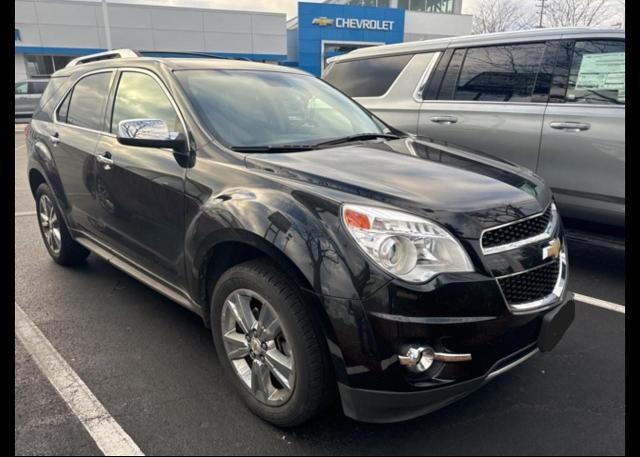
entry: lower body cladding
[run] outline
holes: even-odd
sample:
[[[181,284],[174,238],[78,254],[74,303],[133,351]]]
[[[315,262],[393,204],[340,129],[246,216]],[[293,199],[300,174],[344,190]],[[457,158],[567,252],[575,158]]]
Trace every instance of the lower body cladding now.
[[[329,344],[334,361],[343,410],[348,417],[365,422],[395,422],[410,419],[439,409],[473,392],[491,379],[524,361],[539,351],[547,352],[557,344],[573,320],[575,305],[566,289],[550,303],[548,299],[544,308],[521,313],[513,312],[506,304],[495,279],[480,278],[473,273],[465,278],[443,275],[437,278],[429,291],[410,289],[392,282],[364,302],[323,297],[323,302],[333,326],[336,339]]]

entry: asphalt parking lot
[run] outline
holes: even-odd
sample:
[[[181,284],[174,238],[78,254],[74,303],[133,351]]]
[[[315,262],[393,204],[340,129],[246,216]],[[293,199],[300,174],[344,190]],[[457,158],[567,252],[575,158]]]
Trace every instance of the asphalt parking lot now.
[[[617,455],[625,453],[625,309],[610,310],[581,301],[576,303],[576,321],[552,353],[539,354],[463,400],[427,416],[402,423],[382,425],[357,423],[343,416],[337,407],[321,418],[295,430],[281,430],[262,421],[246,410],[223,377],[210,335],[199,318],[93,255],[82,268],[69,269],[58,266],[47,255],[38,230],[34,204],[27,181],[24,136],[16,127],[15,236],[15,282],[16,304],[35,325],[143,453],[168,455],[237,454],[246,455],[387,454],[508,454]],[[16,337],[15,362],[15,454],[101,455],[101,451],[80,421],[43,374],[23,344]],[[575,242],[569,246],[571,266],[570,289],[594,304],[593,298],[624,306],[624,251]]]

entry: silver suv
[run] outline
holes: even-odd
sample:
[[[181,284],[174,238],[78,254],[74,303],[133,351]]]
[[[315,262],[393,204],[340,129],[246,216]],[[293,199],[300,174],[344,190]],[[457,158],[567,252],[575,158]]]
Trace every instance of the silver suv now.
[[[543,177],[551,187],[564,217],[622,227],[625,217],[625,31],[619,30],[561,28],[458,37],[364,48],[330,59],[323,78],[395,127],[422,136],[455,144],[500,157],[527,167]]]
[[[38,80],[25,80],[15,82],[15,116],[31,116],[38,106],[41,97],[48,83],[48,79],[42,79]]]

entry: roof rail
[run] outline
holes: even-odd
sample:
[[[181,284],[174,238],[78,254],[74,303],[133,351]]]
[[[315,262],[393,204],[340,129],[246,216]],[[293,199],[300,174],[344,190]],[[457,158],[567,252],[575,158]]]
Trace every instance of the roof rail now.
[[[188,57],[188,56],[209,58],[231,60],[241,60],[252,61],[245,57],[240,57],[222,56],[203,52],[171,51],[143,51],[142,54],[144,56],[153,57],[160,56],[164,54],[170,56],[175,55]]]
[[[96,61],[112,59],[116,58],[139,57],[143,56],[139,52],[129,49],[118,49],[116,50],[107,51],[99,53],[91,54],[79,57],[72,60],[67,64],[65,68]]]

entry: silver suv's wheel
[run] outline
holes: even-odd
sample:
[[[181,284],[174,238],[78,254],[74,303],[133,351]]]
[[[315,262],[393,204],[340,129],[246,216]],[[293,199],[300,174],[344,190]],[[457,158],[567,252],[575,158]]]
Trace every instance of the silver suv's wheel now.
[[[215,288],[211,304],[211,326],[217,353],[221,364],[234,386],[250,409],[265,420],[281,426],[294,426],[306,421],[331,404],[336,392],[336,385],[329,354],[317,311],[304,301],[300,293],[287,275],[265,260],[254,260],[232,267],[221,276]]]

